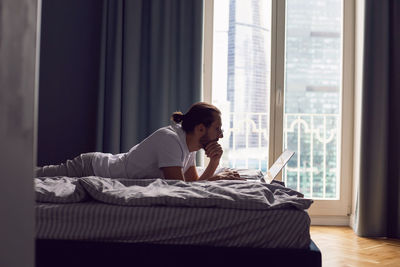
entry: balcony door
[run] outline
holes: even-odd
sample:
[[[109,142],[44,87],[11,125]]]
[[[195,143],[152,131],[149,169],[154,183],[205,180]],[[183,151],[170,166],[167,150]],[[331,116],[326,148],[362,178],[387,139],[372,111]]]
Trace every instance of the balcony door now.
[[[285,148],[297,152],[282,173],[281,179],[290,187],[315,200],[309,214],[341,216],[344,223],[348,219],[350,196],[352,115],[351,109],[352,97],[352,78],[349,74],[352,62],[352,1],[331,0],[205,0],[205,16],[204,99],[213,103],[221,109],[225,137],[221,141],[224,148],[224,153],[221,164],[225,167],[259,169],[265,172]]]

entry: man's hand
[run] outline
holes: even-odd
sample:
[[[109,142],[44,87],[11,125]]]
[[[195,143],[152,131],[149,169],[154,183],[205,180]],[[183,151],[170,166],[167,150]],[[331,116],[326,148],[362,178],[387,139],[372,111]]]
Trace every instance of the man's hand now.
[[[205,148],[205,152],[206,156],[210,158],[210,160],[215,160],[219,161],[223,153],[222,147],[221,146],[217,141],[213,141],[213,142],[208,143],[206,147]]]
[[[221,180],[247,180],[245,179],[240,177],[239,173],[236,171],[228,170],[224,170],[226,171],[223,171],[214,176],[209,178],[208,180],[212,181]]]

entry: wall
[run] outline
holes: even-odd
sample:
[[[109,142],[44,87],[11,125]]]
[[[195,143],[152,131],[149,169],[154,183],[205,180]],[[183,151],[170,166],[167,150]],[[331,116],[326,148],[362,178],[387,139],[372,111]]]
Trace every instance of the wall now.
[[[0,177],[1,181],[0,194],[0,266],[22,266],[27,267],[34,266],[34,209],[33,175],[35,140],[34,108],[36,87],[37,51],[37,17],[40,10],[40,0],[1,0],[0,5],[0,96]]]
[[[85,152],[95,151],[96,140],[97,102],[97,95],[99,84],[99,74],[102,13],[103,1],[95,0],[43,0],[42,9],[40,69],[39,98],[38,143],[38,166],[49,164],[57,164]]]

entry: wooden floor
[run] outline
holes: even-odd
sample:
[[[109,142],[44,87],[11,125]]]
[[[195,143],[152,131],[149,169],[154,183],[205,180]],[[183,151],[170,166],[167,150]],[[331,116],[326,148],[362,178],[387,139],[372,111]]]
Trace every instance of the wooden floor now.
[[[361,238],[356,235],[351,228],[347,227],[325,226],[311,226],[311,237],[321,251],[322,255],[322,267],[358,267],[381,266],[395,266],[400,267],[400,240],[388,239],[383,239]]]

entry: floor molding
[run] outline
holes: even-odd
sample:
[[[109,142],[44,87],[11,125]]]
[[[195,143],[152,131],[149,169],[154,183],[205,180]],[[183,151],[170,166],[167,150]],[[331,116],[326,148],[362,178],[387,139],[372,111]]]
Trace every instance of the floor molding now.
[[[310,215],[311,221],[311,225],[317,225],[336,226],[349,226],[350,224],[350,217],[348,216],[322,216]]]

